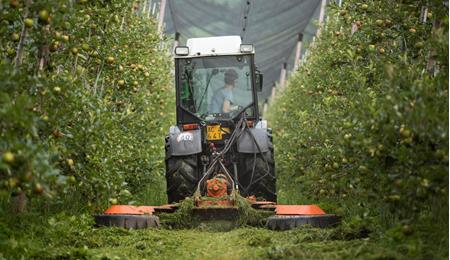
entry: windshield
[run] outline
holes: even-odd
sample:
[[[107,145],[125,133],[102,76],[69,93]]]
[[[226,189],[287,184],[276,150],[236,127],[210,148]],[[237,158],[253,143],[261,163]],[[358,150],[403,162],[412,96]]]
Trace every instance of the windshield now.
[[[242,56],[202,57],[187,59],[179,59],[180,94],[181,106],[202,119],[208,120],[230,118],[234,117],[253,102],[251,75],[250,56]],[[253,106],[250,106],[246,111],[249,116],[254,115]]]

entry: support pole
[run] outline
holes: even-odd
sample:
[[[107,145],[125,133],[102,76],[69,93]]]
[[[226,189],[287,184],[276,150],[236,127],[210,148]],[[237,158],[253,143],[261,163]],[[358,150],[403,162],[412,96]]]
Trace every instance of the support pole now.
[[[166,0],[161,0],[159,14],[158,31],[160,33],[162,33],[164,18],[165,14]]]
[[[151,12],[152,6],[152,1],[150,0],[146,1],[148,2],[147,7],[147,19],[149,19],[152,11]]]
[[[272,87],[271,97],[271,101],[273,101],[276,95],[276,87],[275,82]]]
[[[179,40],[180,34],[179,32],[175,32],[175,37],[173,47],[173,51],[175,51],[175,49],[179,44]]]
[[[157,2],[153,3],[151,11],[151,15],[153,15],[154,17],[156,10],[156,3]]]
[[[266,101],[263,106],[263,116],[265,116],[267,112],[268,108],[268,102]]]
[[[322,28],[323,29],[325,13],[325,9],[327,0],[322,0],[320,8],[319,19],[319,27],[316,33],[317,38],[321,33]]]
[[[301,56],[302,45],[303,35],[304,34],[300,33],[298,35],[298,40],[296,48],[295,58],[294,67],[294,71],[298,70],[300,62]]]
[[[141,14],[145,14],[147,9],[147,1],[144,1],[143,6],[141,10]]]
[[[285,86],[286,76],[286,71],[287,73],[286,67],[287,69],[287,63],[283,63],[282,66],[281,70],[279,83],[280,85],[280,89],[283,90]]]

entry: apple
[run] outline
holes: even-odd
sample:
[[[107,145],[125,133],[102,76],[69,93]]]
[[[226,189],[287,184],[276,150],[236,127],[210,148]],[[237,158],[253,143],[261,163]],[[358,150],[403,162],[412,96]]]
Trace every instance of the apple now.
[[[17,33],[13,33],[11,37],[12,40],[16,42],[20,40],[20,35]]]
[[[411,136],[411,131],[408,129],[404,127],[401,127],[399,131],[400,135],[404,138],[407,138]]]
[[[408,236],[413,234],[414,232],[413,228],[410,225],[406,224],[402,227],[402,231],[404,235]]]
[[[40,10],[39,13],[39,21],[43,22],[44,23],[48,23],[49,21],[49,14],[47,10],[43,9],[44,10]]]
[[[19,184],[19,180],[17,178],[13,177],[14,178],[9,178],[8,180],[8,184],[10,188],[14,188],[15,187]]]
[[[43,184],[37,183],[34,185],[34,192],[38,194],[42,194],[44,190],[44,189],[42,185]]]
[[[74,163],[73,159],[70,158],[66,160],[67,165],[71,167],[75,166],[74,165]]]
[[[8,151],[4,153],[3,156],[3,161],[9,164],[13,163],[15,159],[15,155],[12,152]]]
[[[15,54],[15,50],[12,48],[8,48],[7,50],[7,54],[10,56],[14,55]]]
[[[118,204],[118,200],[115,198],[110,198],[109,201],[112,205],[117,205]]]
[[[111,56],[107,57],[107,61],[110,65],[111,64],[114,62],[115,58]]]
[[[34,24],[34,23],[33,19],[29,18],[26,18],[24,21],[24,23],[27,28],[31,28]]]
[[[76,178],[72,175],[71,176],[70,175],[68,179],[70,183],[75,183],[76,182]]]
[[[75,55],[78,53],[78,48],[74,47],[71,49],[71,53]]]
[[[422,49],[424,46],[424,42],[420,41],[418,42],[414,45],[414,46],[419,49]]]
[[[57,31],[56,33],[55,31],[55,39],[59,41],[63,40],[62,39],[62,34],[61,33]]]

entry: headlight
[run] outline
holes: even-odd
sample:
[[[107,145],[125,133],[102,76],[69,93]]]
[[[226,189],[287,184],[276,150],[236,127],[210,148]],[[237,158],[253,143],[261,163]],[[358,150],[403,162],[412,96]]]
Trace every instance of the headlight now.
[[[252,53],[253,51],[253,45],[251,44],[242,44],[241,43],[240,48],[241,53]]]
[[[177,46],[175,49],[175,55],[181,56],[185,56],[189,55],[189,48],[186,46]]]

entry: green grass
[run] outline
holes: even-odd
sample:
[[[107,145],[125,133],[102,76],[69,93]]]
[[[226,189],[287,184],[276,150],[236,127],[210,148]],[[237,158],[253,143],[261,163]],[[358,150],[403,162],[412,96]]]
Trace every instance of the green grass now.
[[[139,230],[128,230],[117,228],[92,228],[92,218],[87,215],[72,216],[64,215],[58,215],[49,217],[26,214],[14,219],[7,220],[8,224],[1,228],[0,256],[7,258],[62,258],[73,259],[77,258],[100,259],[153,259],[157,258],[172,259],[251,259],[255,258],[270,259],[286,258],[321,259],[337,259],[364,258],[377,255],[385,257],[400,256],[394,250],[382,248],[381,244],[369,237],[350,239],[346,238],[342,228],[330,229],[323,229],[305,228],[283,232],[272,231],[262,228],[244,227],[225,232],[204,231],[199,229],[183,229],[175,230],[161,229]]]
[[[440,237],[439,233],[429,237],[430,241],[424,241],[422,232],[426,232],[426,227],[417,227],[415,234],[405,236],[401,227],[390,230],[382,236],[374,232],[370,233],[354,223],[345,222],[336,228],[322,229],[304,227],[288,231],[273,231],[260,227],[242,226],[227,232],[219,232],[204,228],[172,229],[164,228],[141,230],[128,230],[120,228],[94,228],[93,219],[89,214],[76,215],[60,214],[44,214],[42,212],[17,215],[0,214],[0,258],[13,259],[46,259],[50,258],[67,259],[207,259],[215,258],[220,259],[411,259],[428,258],[439,259],[446,258],[445,251],[446,246],[445,241],[431,240]],[[441,243],[442,249],[438,253],[426,251],[430,242]]]

